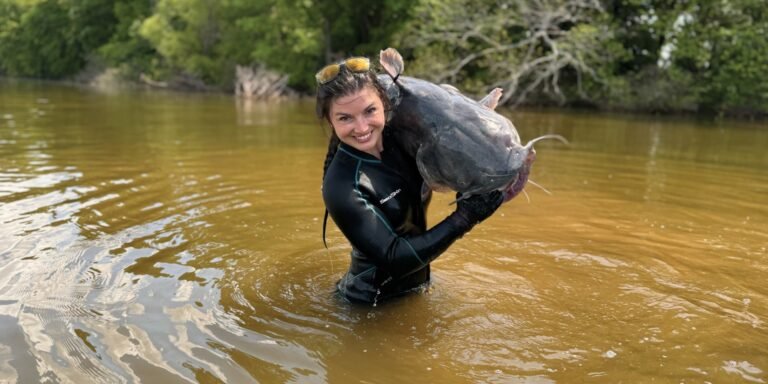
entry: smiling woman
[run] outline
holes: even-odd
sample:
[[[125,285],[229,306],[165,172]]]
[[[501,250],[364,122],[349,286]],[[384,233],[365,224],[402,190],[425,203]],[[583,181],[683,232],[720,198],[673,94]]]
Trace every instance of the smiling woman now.
[[[350,269],[337,284],[338,292],[344,299],[375,304],[380,300],[422,289],[430,283],[430,263],[476,224],[490,216],[502,203],[502,195],[498,191],[485,195],[477,195],[461,200],[455,212],[427,231],[426,211],[431,195],[418,171],[415,160],[400,148],[394,138],[398,131],[386,127],[389,106],[382,87],[371,70],[367,59],[353,58],[340,63],[330,64],[318,72],[317,114],[332,126],[332,134],[324,167],[323,197],[328,212],[352,246]]]
[[[341,142],[358,150],[372,155],[380,160],[383,147],[382,135],[385,123],[384,104],[374,88],[369,86],[353,94],[338,97],[331,104],[330,117],[335,133]]]

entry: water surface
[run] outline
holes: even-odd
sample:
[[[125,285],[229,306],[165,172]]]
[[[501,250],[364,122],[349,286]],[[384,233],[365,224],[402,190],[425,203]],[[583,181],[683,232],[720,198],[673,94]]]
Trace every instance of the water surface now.
[[[309,101],[277,105],[239,102],[228,96],[127,91],[114,93],[37,83],[1,82],[0,87],[0,382],[168,382],[357,383],[428,382],[469,383],[768,382],[768,199],[768,126],[758,123],[534,111],[507,111],[525,140],[546,133],[562,134],[572,146],[541,142],[531,178],[552,193],[528,185],[527,194],[503,206],[498,214],[466,235],[435,262],[430,291],[374,307],[350,306],[330,295],[348,263],[349,244],[331,224],[326,251],[320,239],[323,209],[319,188],[326,137]],[[451,213],[450,195],[437,195],[429,212],[431,224]]]

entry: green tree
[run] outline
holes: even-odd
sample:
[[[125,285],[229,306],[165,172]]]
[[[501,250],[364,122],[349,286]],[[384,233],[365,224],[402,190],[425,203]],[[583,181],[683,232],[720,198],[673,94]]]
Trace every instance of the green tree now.
[[[392,43],[392,38],[396,33],[400,32],[409,20],[414,6],[414,1],[379,1],[339,0],[318,1],[316,7],[318,16],[322,18],[324,29],[324,36],[325,62],[352,54],[363,55],[374,55]]]
[[[362,1],[348,0],[266,0],[257,2],[240,0],[227,0],[229,14],[233,15],[233,28],[228,29],[225,50],[232,57],[247,61],[238,64],[263,63],[274,69],[290,75],[290,84],[302,90],[314,90],[314,72],[328,62],[350,55],[360,55],[373,56],[391,44],[393,34],[401,30],[410,17],[411,1],[399,0],[386,2],[367,0]]]
[[[300,89],[307,89],[313,78],[314,71],[323,53],[323,33],[321,17],[317,14],[316,3],[311,1],[293,0],[265,0],[261,1],[229,0],[227,4],[227,12],[231,19],[230,27],[226,29],[222,52],[242,65],[263,64],[272,69],[289,75],[291,85]]]
[[[115,0],[60,0],[60,3],[67,11],[69,19],[69,28],[72,32],[72,37],[76,41],[81,52],[86,56],[97,49],[108,41],[114,33],[117,20],[114,12]]]
[[[621,46],[623,54],[615,57],[611,79],[607,87],[603,88],[598,104],[605,108],[612,108],[649,111],[654,112],[677,111],[696,111],[698,100],[696,93],[692,88],[693,79],[689,74],[674,70],[664,63],[669,59],[670,41],[674,39],[675,22],[689,1],[680,0],[611,0],[606,2],[606,10],[610,16],[614,42]]]
[[[11,42],[16,31],[21,18],[21,11],[16,3],[9,0],[0,0],[0,74],[4,74],[7,70],[6,58],[13,53],[13,47],[11,46]]]
[[[668,34],[679,12],[679,8],[684,1],[670,0],[608,0],[606,4],[606,10],[611,16],[614,39],[624,47],[628,54],[620,58],[617,62],[617,73],[621,75],[640,71],[649,66],[655,66],[659,60],[662,48],[668,39]]]
[[[3,23],[5,27],[0,45],[0,65],[5,73],[12,76],[47,78],[61,78],[72,74],[79,70],[85,63],[80,47],[72,31],[69,16],[67,10],[55,0],[46,0],[25,9],[20,6],[10,7],[13,11],[11,17],[17,17]]]
[[[27,77],[50,78],[60,78],[72,75],[84,67],[88,54],[108,40],[113,33],[114,19],[111,9],[111,2],[98,0],[61,1],[49,0],[34,2],[25,1],[13,2],[6,0],[0,3],[1,14],[0,19],[0,68],[9,75]]]
[[[109,65],[119,68],[127,77],[135,77],[142,73],[151,72],[152,63],[158,54],[147,39],[141,36],[139,31],[143,21],[152,14],[152,0],[117,0],[114,4],[115,25],[113,34],[105,44],[99,47],[97,51],[100,56],[104,58]]]
[[[607,9],[611,12],[616,41],[623,46],[627,55],[616,65],[616,86],[606,92],[604,103],[627,108],[656,111],[701,111],[715,113],[764,113],[768,109],[767,96],[768,77],[761,68],[767,68],[768,53],[765,36],[767,30],[765,2],[760,0],[615,0],[607,2]]]
[[[677,30],[671,43],[671,58],[672,70],[688,74],[694,78],[695,90],[700,96],[700,110],[721,114],[730,112],[751,114],[768,111],[768,43],[768,12],[763,1],[753,0],[720,0],[693,4],[680,13],[677,22]]]
[[[314,90],[314,72],[327,62],[349,55],[374,55],[390,44],[391,37],[407,20],[411,1],[293,0],[0,0],[0,54],[0,70],[14,76],[58,78],[74,74],[90,59],[101,59],[131,76],[145,73],[160,81],[181,77],[223,87],[230,87],[235,65],[265,65],[269,68],[290,75],[290,84],[301,90]]]
[[[182,72],[202,79],[207,82],[215,82],[216,64],[215,48],[220,38],[220,26],[222,21],[218,15],[221,8],[220,2],[213,0],[159,0],[155,5],[153,14],[144,20],[139,29],[140,36],[148,40],[159,56],[160,61],[152,68],[162,76],[167,76],[169,72]]]

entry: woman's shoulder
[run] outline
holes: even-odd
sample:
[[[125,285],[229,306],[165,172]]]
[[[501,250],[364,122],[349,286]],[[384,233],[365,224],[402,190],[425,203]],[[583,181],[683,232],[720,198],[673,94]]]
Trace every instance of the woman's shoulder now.
[[[326,172],[324,183],[327,183],[327,179],[348,179],[354,177],[357,166],[357,161],[349,156],[341,149],[336,151],[336,153],[330,163]]]
[[[344,199],[348,198],[350,194],[354,193],[356,181],[356,176],[357,170],[354,163],[344,161],[343,157],[337,154],[330,164],[325,176],[322,186],[323,196],[326,201]]]

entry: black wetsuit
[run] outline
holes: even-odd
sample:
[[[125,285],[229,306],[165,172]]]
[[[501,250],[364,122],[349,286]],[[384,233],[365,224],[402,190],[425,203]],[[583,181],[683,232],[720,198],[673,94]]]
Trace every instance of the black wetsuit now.
[[[429,263],[445,251],[447,247],[471,228],[466,218],[455,212],[429,230],[426,229],[426,209],[429,199],[422,199],[421,191],[423,180],[418,171],[415,160],[402,151],[385,128],[383,140],[384,148],[380,159],[342,143],[328,168],[323,185],[323,197],[330,216],[352,245],[351,262],[349,270],[337,284],[338,291],[344,297],[352,301],[373,302],[407,292],[428,283],[431,275]]]

